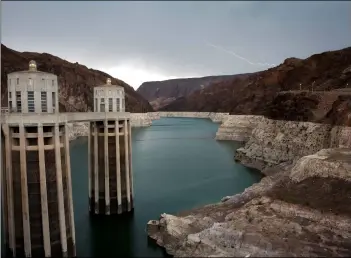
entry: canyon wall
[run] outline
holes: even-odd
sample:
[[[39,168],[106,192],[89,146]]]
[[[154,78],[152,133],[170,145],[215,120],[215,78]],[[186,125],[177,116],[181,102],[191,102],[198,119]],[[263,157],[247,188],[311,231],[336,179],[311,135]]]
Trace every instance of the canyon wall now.
[[[251,135],[252,131],[259,123],[265,119],[263,116],[243,115],[229,115],[223,118],[223,122],[218,129],[215,139],[218,140],[230,140],[240,142],[244,142],[248,141],[248,140]]]
[[[157,110],[177,99],[187,97],[192,93],[196,91],[200,91],[212,84],[228,80],[239,77],[242,77],[246,75],[222,75],[218,76],[209,76],[198,78],[185,78],[173,79],[161,81],[151,81],[142,83],[136,91],[147,100],[148,100],[154,109]]]
[[[351,126],[351,47],[343,49],[316,54],[305,59],[289,58],[277,66],[247,75],[214,83],[200,91],[196,91],[185,97],[176,99],[167,105],[159,109],[159,111],[228,112],[232,115],[260,115],[277,120],[302,121]]]
[[[235,156],[236,160],[247,166],[261,170],[265,175],[275,173],[271,168],[283,163],[289,162],[293,162],[301,157],[313,154],[322,149],[329,148],[333,148],[346,147],[351,148],[351,127],[334,126],[326,124],[322,124],[307,122],[286,121],[278,120],[273,120],[264,118],[259,121],[253,130],[251,136],[243,147],[238,149]]]

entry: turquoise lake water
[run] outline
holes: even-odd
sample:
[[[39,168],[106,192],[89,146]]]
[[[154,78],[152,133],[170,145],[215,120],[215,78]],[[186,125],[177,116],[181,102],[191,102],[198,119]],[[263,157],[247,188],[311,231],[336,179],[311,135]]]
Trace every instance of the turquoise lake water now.
[[[147,222],[151,219],[157,219],[161,213],[174,213],[203,205],[220,201],[222,197],[241,192],[247,187],[260,180],[260,174],[234,162],[233,158],[235,149],[240,145],[230,142],[220,142],[213,139],[219,126],[206,119],[176,118],[163,118],[153,122],[153,126],[146,128],[135,128],[132,132],[133,167],[135,198],[135,206],[134,213],[130,215],[107,218],[92,218],[88,214],[87,141],[74,142],[71,147],[72,179],[74,200],[77,252],[77,256],[123,256],[146,256],[161,257],[165,255],[162,249],[157,247],[152,241],[148,241],[145,230]]]
[[[130,214],[107,217],[90,217],[88,209],[88,157],[87,142],[84,138],[71,142],[71,161],[72,181],[76,234],[77,257],[126,256],[133,257],[166,257],[164,251],[146,237],[146,224],[151,219],[157,219],[161,213],[174,213],[212,203],[219,202],[222,197],[242,192],[245,188],[260,180],[262,176],[258,172],[247,168],[235,162],[233,158],[235,151],[240,145],[234,142],[213,140],[219,125],[214,123],[207,119],[179,118],[163,118],[153,122],[152,127],[132,129],[133,170],[135,199],[134,200],[134,212]]]

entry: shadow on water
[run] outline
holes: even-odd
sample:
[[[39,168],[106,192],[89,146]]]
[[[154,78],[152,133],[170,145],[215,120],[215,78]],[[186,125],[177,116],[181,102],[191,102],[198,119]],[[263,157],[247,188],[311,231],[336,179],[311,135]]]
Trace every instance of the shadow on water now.
[[[264,176],[259,169],[251,168],[246,167],[238,162],[235,161],[235,154],[236,150],[244,146],[245,144],[241,142],[229,141],[216,141],[218,145],[227,150],[227,154],[228,153],[231,155],[234,162],[237,166],[242,167],[250,176],[251,174],[252,179],[255,180],[259,179],[259,182]]]
[[[94,257],[106,257],[110,256],[115,257],[120,256],[131,257],[135,256],[133,253],[132,235],[133,229],[134,212],[130,213],[110,216],[96,215],[90,216],[90,225],[92,233],[91,238],[91,251],[90,255]]]
[[[147,238],[147,246],[151,249],[155,251],[159,251],[160,250],[160,246],[157,245],[156,241],[150,238]],[[172,258],[173,256],[167,253],[165,249],[163,247],[162,249],[162,256],[166,258]]]

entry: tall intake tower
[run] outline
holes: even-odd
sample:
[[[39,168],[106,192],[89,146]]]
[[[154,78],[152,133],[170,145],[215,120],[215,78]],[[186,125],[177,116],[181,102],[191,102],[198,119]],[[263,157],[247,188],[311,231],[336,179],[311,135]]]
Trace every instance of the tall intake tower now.
[[[89,167],[89,208],[91,213],[108,215],[113,214],[119,214],[133,210],[133,184],[131,151],[131,130],[130,117],[125,115],[123,119],[119,119],[117,115],[113,120],[105,118],[103,114],[110,112],[125,112],[125,93],[123,87],[111,84],[111,80],[108,78],[106,84],[94,88],[94,111],[102,113],[101,117],[101,121],[90,122],[90,126],[88,143]]]
[[[36,62],[30,61],[28,71],[13,72],[8,75],[8,93],[9,119],[2,121],[1,125],[3,144],[3,181],[2,179],[5,241],[11,256],[20,257],[50,257],[75,256],[75,237],[69,150],[69,142],[66,123],[60,119],[58,108],[58,84],[56,75],[37,71]]]

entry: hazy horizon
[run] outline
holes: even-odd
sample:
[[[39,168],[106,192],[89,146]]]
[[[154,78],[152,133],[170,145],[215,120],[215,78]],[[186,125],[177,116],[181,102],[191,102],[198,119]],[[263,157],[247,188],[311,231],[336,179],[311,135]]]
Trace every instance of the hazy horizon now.
[[[68,1],[56,2],[9,2],[1,2],[2,20],[2,44],[17,51],[46,52],[72,62],[77,62],[91,68],[103,71],[124,81],[136,89],[145,81],[155,81],[178,78],[236,74],[260,71],[281,63],[288,57],[306,58],[317,53],[345,48],[351,46],[351,2],[345,2],[189,2],[149,2],[143,1],[117,2],[72,2]]]

